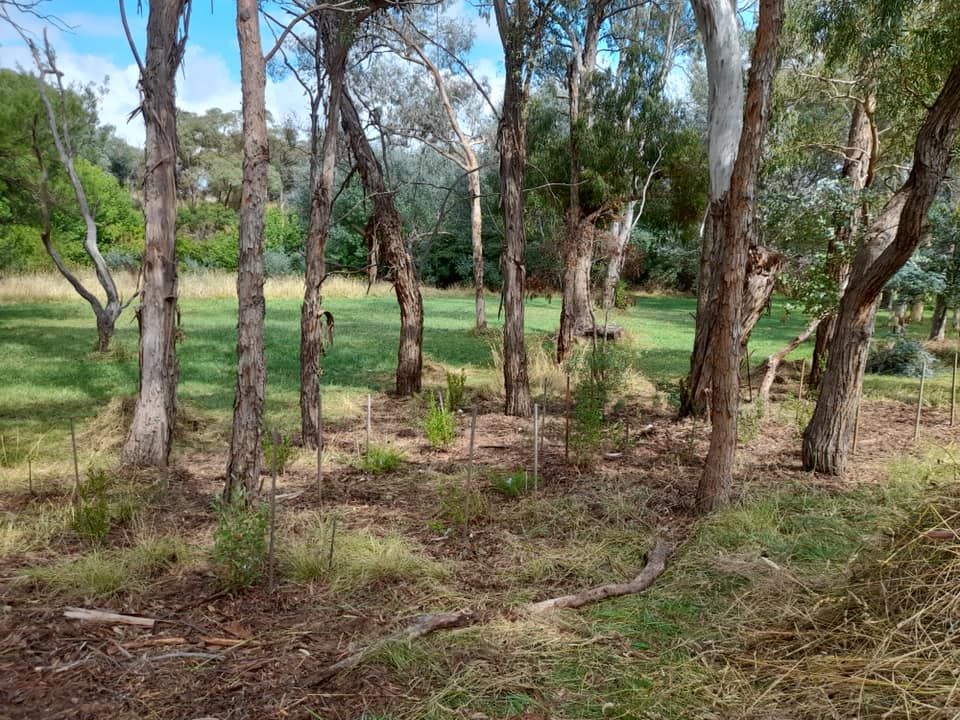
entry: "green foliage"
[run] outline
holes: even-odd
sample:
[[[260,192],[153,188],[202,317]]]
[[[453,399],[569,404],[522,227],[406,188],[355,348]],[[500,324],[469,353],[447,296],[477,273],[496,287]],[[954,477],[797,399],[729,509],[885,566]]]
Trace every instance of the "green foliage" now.
[[[358,469],[371,474],[383,474],[397,470],[406,458],[404,454],[400,449],[387,445],[371,444],[366,453],[355,461],[354,466]]]
[[[454,414],[448,406],[442,407],[431,398],[429,407],[423,422],[423,429],[432,446],[437,447],[445,447],[453,442],[456,437],[456,424]]]
[[[268,525],[268,510],[265,505],[256,506],[248,505],[242,493],[237,493],[233,500],[227,501],[218,499],[215,505],[217,523],[214,533],[214,544],[212,554],[221,582],[225,589],[236,590],[253,585],[260,579],[265,566],[267,547],[266,533]]]
[[[628,287],[626,281],[620,280],[615,287],[614,296],[614,306],[618,309],[624,310],[628,308],[632,299],[628,291]]]
[[[924,364],[926,368],[925,377],[933,377],[933,368],[936,363],[935,357],[924,349],[921,343],[915,340],[907,338],[900,338],[892,343],[880,344],[873,348],[867,362],[867,372],[883,375],[894,375],[908,377],[920,377]]]
[[[512,473],[504,475],[499,474],[494,476],[491,481],[491,486],[494,491],[506,497],[512,498],[516,498],[522,495],[530,489],[531,485],[526,471],[518,470]]]
[[[293,448],[290,437],[278,433],[278,438],[274,438],[274,433],[266,431],[263,435],[263,449],[266,468],[271,471],[276,468],[278,475],[284,475],[289,460],[293,452]]]
[[[450,411],[454,411],[462,406],[466,384],[466,373],[464,369],[457,373],[446,372],[447,385],[446,406]]]
[[[572,413],[571,434],[571,445],[581,462],[586,461],[589,453],[602,442],[605,426],[605,410],[622,381],[631,360],[627,351],[622,346],[612,343],[596,342],[579,351],[572,360],[572,364],[580,378],[573,394],[574,405]]]
[[[452,480],[438,487],[440,503],[438,514],[440,518],[450,525],[463,526],[472,524],[487,517],[489,513],[489,504],[486,497],[479,490],[468,483]]]
[[[86,542],[100,546],[109,534],[112,527],[111,510],[108,495],[109,479],[105,471],[101,469],[89,469],[86,481],[81,481],[73,513],[72,526],[77,535]]]

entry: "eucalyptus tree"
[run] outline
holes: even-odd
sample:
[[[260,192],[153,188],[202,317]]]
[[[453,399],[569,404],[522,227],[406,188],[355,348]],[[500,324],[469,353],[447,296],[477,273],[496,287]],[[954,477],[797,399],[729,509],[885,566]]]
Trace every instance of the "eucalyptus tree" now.
[[[0,18],[13,27],[30,49],[36,68],[34,79],[43,110],[34,115],[29,142],[37,165],[39,177],[37,201],[40,213],[40,234],[43,247],[59,272],[92,309],[96,319],[98,340],[96,346],[97,352],[106,352],[115,330],[116,321],[125,308],[135,299],[136,294],[124,302],[99,246],[96,210],[91,205],[76,162],[76,150],[73,142],[70,113],[72,103],[63,82],[64,75],[57,65],[55,53],[44,30],[42,48],[28,32],[9,15],[9,7],[24,10],[20,3],[0,4]],[[97,281],[105,297],[104,301],[86,287],[64,261],[54,242],[51,219],[52,205],[50,182],[50,170],[45,155],[45,149],[39,116],[45,117],[45,124],[60,164],[64,170],[83,222],[84,250],[94,268]],[[22,3],[28,12],[34,12],[38,3]],[[46,80],[52,77],[53,87]]]
[[[902,179],[899,155],[908,138],[913,134],[912,167],[907,178],[863,227],[840,304],[817,405],[803,438],[802,455],[804,467],[836,475],[846,471],[855,416],[880,293],[885,285],[909,259],[923,239],[928,214],[947,169],[960,120],[960,61],[957,31],[960,26],[960,9],[955,4],[929,0],[904,6],[887,0],[872,0],[866,3],[823,7],[825,31],[833,33],[839,45],[858,43],[873,49],[882,65],[876,76],[877,106],[887,111],[888,125],[879,127],[887,145],[885,170],[890,183]]]
[[[694,0],[697,23],[704,40],[710,87],[710,204],[704,253],[710,247],[709,263],[716,263],[709,275],[710,321],[704,327],[709,350],[717,355],[712,360],[710,405],[711,439],[697,491],[696,505],[699,512],[708,512],[729,501],[736,448],[739,401],[739,374],[745,285],[750,246],[756,240],[754,222],[756,182],[760,164],[763,140],[770,113],[770,102],[783,18],[783,0],[761,0],[745,100],[741,106],[742,88],[739,73],[739,45],[735,38],[737,25],[735,5],[727,0]],[[733,163],[727,156],[737,135]],[[698,305],[698,313],[706,308]]]
[[[262,424],[266,370],[264,340],[265,303],[263,289],[264,220],[267,195],[269,154],[265,99],[266,61],[261,44],[259,9],[257,0],[236,0],[236,27],[240,54],[243,134],[243,160],[240,211],[237,289],[238,298],[237,365],[233,419],[224,494],[230,500],[238,490],[251,498],[259,482],[262,462]]]
[[[517,416],[528,416],[532,410],[524,333],[525,236],[524,219],[524,178],[526,167],[526,107],[537,59],[542,49],[545,25],[549,22],[551,2],[536,4],[526,0],[492,0],[493,7],[504,56],[505,77],[503,98],[497,136],[497,146],[500,156],[500,186],[503,221],[503,245],[501,254],[502,292],[504,314],[503,356],[505,391],[505,414]]]
[[[124,27],[140,74],[139,88],[142,94],[140,110],[145,126],[145,164],[144,187],[145,240],[142,267],[143,289],[137,313],[140,332],[139,351],[139,387],[131,425],[121,453],[121,462],[134,465],[165,466],[169,458],[176,413],[176,394],[179,370],[175,347],[178,333],[178,289],[176,243],[177,190],[176,175],[176,73],[182,61],[188,36],[190,0],[154,0],[149,4],[146,53],[142,61],[127,24],[123,0],[119,0]]]
[[[481,165],[476,149],[485,143],[486,110],[496,117],[498,112],[490,100],[488,88],[476,78],[463,58],[470,50],[473,40],[473,32],[454,19],[437,20],[430,26],[425,14],[413,10],[400,17],[386,16],[381,24],[384,44],[420,71],[414,77],[404,78],[396,64],[391,63],[387,72],[378,76],[385,82],[378,92],[378,100],[387,95],[393,100],[391,117],[386,121],[390,133],[422,142],[460,169],[467,181],[470,207],[470,228],[474,294],[475,326],[477,330],[486,328],[481,181]]]

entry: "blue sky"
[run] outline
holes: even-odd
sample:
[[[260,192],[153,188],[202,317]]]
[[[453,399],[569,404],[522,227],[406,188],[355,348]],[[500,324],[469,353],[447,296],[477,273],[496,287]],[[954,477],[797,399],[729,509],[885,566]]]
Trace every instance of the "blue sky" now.
[[[127,42],[124,36],[117,3],[113,0],[48,0],[47,9],[75,29],[69,32],[51,30],[50,38],[58,54],[58,62],[68,81],[105,87],[100,106],[101,120],[116,126],[118,134],[135,144],[143,144],[143,127],[139,119],[128,123],[126,117],[139,102],[136,87],[137,74]],[[191,112],[202,112],[211,106],[233,111],[240,107],[240,78],[235,23],[235,3],[231,0],[194,0],[188,47],[183,70],[178,80],[178,104]],[[474,28],[475,46],[470,61],[479,76],[488,78],[493,88],[493,97],[498,98],[502,84],[502,59],[496,31],[467,0],[456,0],[446,11]],[[268,80],[267,105],[276,119],[291,115],[303,120],[306,113],[302,91],[292,78],[278,81]],[[0,25],[0,67],[31,67],[29,52],[20,39],[10,28]],[[147,0],[143,2],[144,16],[137,15],[137,0],[126,0],[127,13],[133,35],[142,54],[145,42]],[[36,33],[43,25],[30,17],[20,21]],[[273,36],[264,28],[263,41],[267,48],[273,44]]]

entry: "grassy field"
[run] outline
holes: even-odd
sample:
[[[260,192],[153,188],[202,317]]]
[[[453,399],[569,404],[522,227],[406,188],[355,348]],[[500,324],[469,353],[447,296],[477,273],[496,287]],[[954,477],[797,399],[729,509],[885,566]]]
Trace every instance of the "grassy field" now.
[[[295,450],[280,485],[278,586],[224,593],[213,539],[224,523],[213,501],[221,491],[225,433],[233,400],[235,311],[230,278],[186,278],[183,293],[180,397],[187,412],[218,428],[170,477],[127,476],[111,467],[114,448],[91,457],[92,433],[121,437],[124,427],[100,427],[112,398],[136,392],[136,328],[131,315],[121,318],[111,354],[96,357],[90,311],[55,284],[0,283],[0,653],[0,707],[10,697],[13,719],[43,717],[42,708],[81,706],[119,720],[274,717],[368,720],[550,720],[883,717],[956,717],[960,704],[954,669],[960,661],[960,625],[941,621],[955,616],[960,501],[956,447],[942,410],[919,446],[912,444],[912,410],[886,399],[914,401],[917,380],[871,377],[856,470],[848,479],[819,478],[800,470],[795,458],[810,400],[777,402],[739,445],[736,502],[708,519],[692,519],[688,508],[708,439],[702,422],[675,422],[663,406],[689,362],[695,304],[692,298],[638,295],[634,305],[610,318],[626,327],[636,369],[659,390],[656,410],[637,400],[635,386],[621,388],[637,426],[653,418],[654,431],[577,468],[563,461],[562,421],[552,417],[541,485],[510,496],[497,490],[497,480],[527,465],[527,424],[486,411],[478,471],[466,473],[463,422],[456,445],[442,450],[426,444],[416,420],[423,403],[378,398],[377,432],[390,463],[359,454],[361,398],[392,387],[398,323],[390,289],[339,282],[329,288],[328,307],[336,314],[337,341],[324,362],[325,409],[342,420],[331,424],[324,495],[316,495],[312,454]],[[446,370],[465,369],[468,385],[496,402],[496,319],[487,334],[474,333],[469,293],[429,291],[425,295],[426,383],[440,385]],[[268,285],[268,426],[297,427],[299,288],[292,280]],[[548,616],[527,618],[521,608],[532,601],[634,576],[656,534],[666,528],[683,542],[668,570],[648,592]],[[328,663],[403,626],[417,613],[476,608],[476,625],[411,641],[388,642],[362,665],[318,687],[309,678]],[[557,382],[548,337],[558,323],[559,303],[536,299],[526,305],[533,380]],[[112,479],[108,495],[88,518],[73,500],[67,417],[79,417],[82,474],[99,469]],[[154,633],[72,624],[61,616],[66,604],[174,618]],[[804,324],[778,301],[756,329],[750,348],[754,364],[789,341]],[[948,398],[950,369],[942,362],[926,391],[927,403],[942,406]],[[46,462],[27,489],[25,453]],[[108,523],[107,535],[94,543],[83,518]],[[793,356],[809,358],[809,343]]]
[[[136,394],[137,342],[135,321],[131,311],[120,318],[112,352],[103,358],[91,352],[94,335],[91,312],[84,304],[59,291],[49,300],[32,302],[8,294],[0,309],[0,378],[0,434],[20,430],[26,437],[63,427],[65,418],[94,416],[112,397]],[[371,296],[364,296],[360,286],[341,282],[328,293],[327,306],[336,316],[336,342],[323,363],[328,412],[349,415],[362,393],[388,391],[392,385],[398,327],[396,304],[387,287],[379,286]],[[183,339],[178,349],[181,366],[180,399],[220,415],[228,413],[233,402],[236,302],[226,295],[231,286],[219,280],[189,288],[181,302]],[[658,387],[667,391],[688,368],[696,305],[692,298],[640,295],[630,309],[616,312],[610,319],[625,326],[636,353],[636,367]],[[427,291],[425,301],[424,360],[452,370],[463,368],[471,385],[496,383],[490,344],[501,324],[495,316],[497,297],[488,297],[491,333],[485,336],[472,331],[472,300],[466,293]],[[271,425],[295,426],[297,415],[299,304],[296,283],[276,283],[268,288],[266,343],[268,363],[267,413]],[[784,317],[783,301],[775,301],[771,314],[760,319],[749,348],[754,364],[782,346],[804,327],[802,317]],[[550,356],[545,337],[558,326],[559,303],[538,299],[527,302],[527,330],[534,345],[534,365]],[[904,398],[916,396],[916,379],[870,377],[864,387],[868,395]],[[943,404],[949,400],[949,371],[945,362],[928,386],[927,397],[931,404]],[[809,342],[791,357],[810,357]],[[909,326],[919,338],[926,327]]]

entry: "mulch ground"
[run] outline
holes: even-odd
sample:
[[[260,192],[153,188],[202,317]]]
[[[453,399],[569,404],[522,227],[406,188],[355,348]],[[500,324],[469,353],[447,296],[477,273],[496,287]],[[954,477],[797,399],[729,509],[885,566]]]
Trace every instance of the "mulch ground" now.
[[[160,619],[154,630],[122,625],[93,625],[63,618],[64,606],[81,604],[83,600],[59,598],[13,578],[20,569],[80,551],[66,539],[38,555],[9,558],[0,569],[0,719],[178,719],[355,718],[419,697],[425,690],[374,662],[317,683],[317,673],[359,645],[401,627],[420,612],[458,609],[434,605],[430,592],[396,583],[376,585],[351,596],[330,594],[322,587],[280,582],[272,593],[262,586],[234,595],[221,593],[212,572],[200,566],[164,575],[144,591],[86,605]],[[365,440],[365,422],[360,419],[326,428],[331,460],[326,469],[322,508],[316,491],[314,470],[303,457],[279,482],[280,514],[293,516],[302,511],[335,511],[347,526],[402,533],[435,558],[455,562],[457,590],[481,613],[503,613],[509,587],[498,570],[516,561],[502,535],[516,533],[514,512],[500,512],[515,502],[490,493],[486,472],[531,468],[530,421],[499,416],[492,402],[478,413],[473,482],[489,496],[491,513],[470,527],[439,535],[434,528],[437,504],[419,479],[455,474],[467,477],[469,415],[460,418],[461,437],[447,450],[431,449],[411,419],[420,411],[408,401],[380,397],[374,404],[374,439],[400,446],[409,458],[401,472],[370,477],[343,463]],[[562,406],[548,407],[541,458],[541,485],[531,496],[546,501],[572,499],[597,523],[612,522],[609,496],[616,491],[633,503],[633,526],[646,537],[657,526],[682,537],[692,522],[692,498],[708,439],[703,422],[676,421],[665,408],[629,407],[620,412],[629,418],[633,436],[620,453],[603,455],[588,469],[565,463]],[[800,468],[798,426],[785,405],[773,404],[757,435],[738,453],[739,492],[799,483],[829,490],[882,480],[884,466],[892,457],[919,451],[913,440],[914,407],[878,400],[864,404],[858,452],[848,478],[832,478],[809,474]],[[197,451],[180,454],[161,502],[150,505],[147,522],[209,543],[212,521],[209,502],[222,488],[223,452]],[[955,442],[958,436],[943,410],[926,410],[921,441],[932,444]],[[19,493],[0,493],[0,509],[18,512],[37,502],[68,502],[66,492],[54,489],[38,499]],[[538,599],[578,589],[575,579],[553,578],[530,590]],[[553,520],[561,530],[566,518]]]

